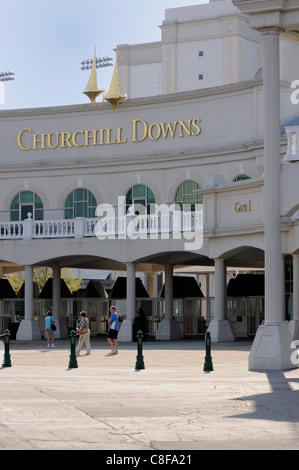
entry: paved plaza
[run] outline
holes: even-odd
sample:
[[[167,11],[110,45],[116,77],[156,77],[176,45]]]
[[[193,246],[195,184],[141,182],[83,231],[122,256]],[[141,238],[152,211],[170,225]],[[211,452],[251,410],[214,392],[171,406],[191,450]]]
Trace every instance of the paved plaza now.
[[[56,340],[56,349],[47,349],[45,341],[24,342],[10,341],[11,367],[2,367],[0,371],[0,407],[1,417],[0,436],[2,449],[47,450],[98,450],[115,451],[161,450],[177,451],[223,449],[299,449],[299,369],[279,372],[248,372],[248,357],[251,341],[239,341],[232,343],[212,344],[212,359],[214,371],[204,373],[205,345],[204,340],[150,341],[143,343],[144,370],[135,371],[137,351],[137,343],[122,343],[117,356],[108,356],[109,349],[105,337],[92,338],[92,354],[87,356],[84,349],[77,359],[78,368],[69,369],[70,349],[70,340]]]

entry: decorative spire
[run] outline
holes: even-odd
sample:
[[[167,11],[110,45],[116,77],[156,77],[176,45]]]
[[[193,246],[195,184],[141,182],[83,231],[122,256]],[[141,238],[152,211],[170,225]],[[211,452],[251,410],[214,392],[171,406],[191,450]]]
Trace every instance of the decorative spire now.
[[[96,97],[104,93],[104,90],[99,90],[98,87],[97,83],[96,62],[96,46],[94,49],[94,57],[91,71],[89,80],[83,93],[84,94],[89,97],[89,98],[92,104],[95,101]]]
[[[112,105],[113,111],[117,105],[123,102],[127,99],[127,95],[121,96],[120,95],[119,87],[118,72],[118,68],[117,53],[116,51],[116,56],[114,69],[109,89],[105,97],[105,100],[109,102]]]

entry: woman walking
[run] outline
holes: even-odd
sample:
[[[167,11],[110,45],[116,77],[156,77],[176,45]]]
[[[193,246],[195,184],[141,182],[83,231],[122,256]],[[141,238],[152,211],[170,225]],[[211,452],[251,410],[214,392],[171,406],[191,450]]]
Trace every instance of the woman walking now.
[[[88,319],[85,311],[81,311],[80,314],[80,321],[78,327],[76,331],[79,336],[79,341],[76,350],[76,355],[78,356],[84,344],[85,343],[87,351],[86,355],[90,355],[90,336],[89,321]]]
[[[47,347],[50,348],[51,341],[52,343],[52,348],[55,348],[54,343],[54,332],[52,328],[51,327],[55,322],[54,318],[53,320],[52,312],[50,311],[48,311],[47,315],[45,318],[45,336],[47,337],[48,345]]]

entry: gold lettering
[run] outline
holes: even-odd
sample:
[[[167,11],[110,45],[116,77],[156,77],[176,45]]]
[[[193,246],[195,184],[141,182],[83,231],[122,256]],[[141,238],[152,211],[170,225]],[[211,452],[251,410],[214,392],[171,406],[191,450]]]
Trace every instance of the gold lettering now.
[[[32,129],[28,128],[21,130],[17,136],[17,144],[20,149],[25,151],[32,150],[55,149],[59,146],[63,148],[118,144],[127,142],[127,138],[123,134],[125,133],[123,127],[118,127],[114,128],[88,130],[78,130],[73,133],[65,131],[64,132],[33,134]],[[199,123],[202,121],[198,118],[192,118],[194,119],[166,122],[148,124],[144,119],[136,119],[132,120],[132,142],[141,142],[148,138],[156,142],[161,136],[165,139],[170,138],[175,138],[178,133],[180,137],[189,136],[196,136],[200,134],[201,130]],[[32,134],[32,147],[23,145],[24,139],[28,140],[26,133]],[[251,211],[250,201],[247,211]]]
[[[116,142],[115,138],[113,141],[110,140],[111,134],[112,129],[110,128],[105,130],[107,131],[107,137],[106,144],[115,144]]]
[[[54,149],[58,147],[59,141],[59,135],[60,133],[58,132],[54,135],[56,135],[56,145],[54,146],[53,147],[51,141],[51,137],[53,134],[51,133],[46,134],[48,135],[48,145],[50,149]]]
[[[140,119],[135,119],[137,120],[132,120],[133,126],[133,135],[132,142],[140,142],[144,140],[145,140],[146,136],[147,136],[148,126],[146,122],[144,120]],[[144,131],[143,136],[139,139],[137,139],[137,123],[140,122],[142,123],[144,127],[143,126]]]
[[[182,128],[184,129],[188,136],[189,135],[190,137],[191,133],[191,120],[188,120],[189,125],[189,129],[183,121],[179,121],[180,127],[180,137],[183,137],[184,136],[182,132]]]
[[[126,138],[123,140],[121,140],[121,134],[122,128],[117,128],[117,143],[125,143],[127,142],[127,138]]]
[[[45,144],[45,136],[48,134],[40,134],[41,138],[39,140],[38,138],[39,134],[32,134],[33,138],[33,145],[32,149],[35,150],[37,150],[38,149],[37,144],[40,143],[41,143],[41,145],[40,149],[46,149]]]
[[[240,212],[248,212],[252,211],[251,206],[251,201],[248,202],[248,204],[240,204],[239,200],[238,202],[235,203],[234,208],[235,212],[239,213]]]
[[[191,122],[191,123],[196,130],[197,131],[192,131],[192,135],[194,135],[195,136],[200,134],[201,130],[201,129],[197,123],[196,125],[196,122],[200,122],[202,121],[198,118],[194,118]]]
[[[77,147],[81,147],[85,144],[78,144],[76,140],[77,134],[83,134],[85,133],[81,130],[77,131],[73,134],[72,139],[72,144]]]
[[[18,136],[17,137],[17,144],[21,150],[25,150],[25,151],[30,150],[33,148],[31,147],[25,147],[23,146],[21,141],[22,137],[22,134],[27,131],[31,134],[33,129],[27,128],[19,132]]]
[[[151,140],[158,140],[160,138],[161,134],[161,128],[159,124],[157,123],[153,123],[149,128],[148,134]],[[157,129],[157,136],[155,137],[153,137],[152,130],[155,126]]]
[[[99,129],[98,132],[100,132],[100,143],[99,141],[98,145],[103,145],[105,144],[104,139],[104,133],[105,129]]]
[[[61,144],[61,148],[65,148],[68,147],[64,144],[68,143],[66,144],[70,147],[72,147],[72,144],[70,142],[71,135],[70,132],[61,132],[62,139]]]
[[[172,138],[174,137],[176,128],[178,121],[175,121],[173,125],[173,128],[171,123],[168,123],[166,129],[165,128],[165,123],[160,123],[160,124],[164,139],[166,139],[169,131]]]
[[[97,142],[97,130],[93,130],[91,131],[87,130],[86,132],[85,130],[85,146],[90,146],[89,140],[92,139],[93,143],[91,145],[96,146],[94,145],[98,145]],[[92,135],[89,135],[89,132],[92,132]]]

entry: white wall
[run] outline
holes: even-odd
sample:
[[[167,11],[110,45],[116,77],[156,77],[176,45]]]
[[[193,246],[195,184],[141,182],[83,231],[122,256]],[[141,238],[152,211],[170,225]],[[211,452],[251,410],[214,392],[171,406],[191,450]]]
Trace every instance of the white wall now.
[[[130,71],[130,81],[129,98],[136,98],[146,96],[154,96],[162,94],[162,64],[160,63],[155,64],[149,64],[135,65],[131,66]]]

